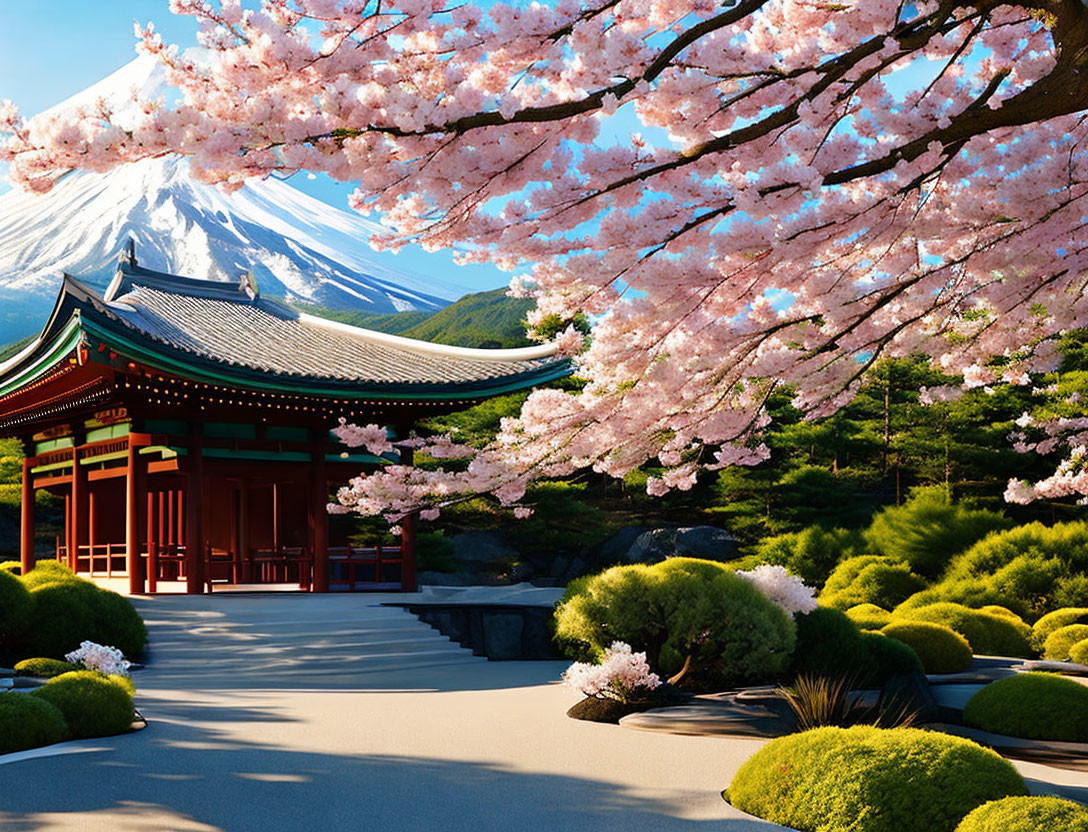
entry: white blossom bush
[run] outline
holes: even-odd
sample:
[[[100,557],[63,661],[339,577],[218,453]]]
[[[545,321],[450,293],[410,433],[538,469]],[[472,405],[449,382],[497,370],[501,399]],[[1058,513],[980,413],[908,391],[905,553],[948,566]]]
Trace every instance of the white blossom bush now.
[[[649,669],[645,652],[633,653],[630,645],[616,641],[606,650],[600,664],[574,662],[563,675],[563,682],[587,697],[613,700],[623,703],[646,701],[661,683],[660,677]]]
[[[118,648],[101,645],[91,641],[83,641],[78,649],[65,655],[66,661],[109,675],[129,676],[130,662],[124,658],[123,653]]]
[[[747,571],[736,571],[736,575],[751,584],[770,600],[791,615],[806,614],[817,608],[816,594],[814,589],[808,586],[798,577],[790,574],[784,566],[763,564]]]

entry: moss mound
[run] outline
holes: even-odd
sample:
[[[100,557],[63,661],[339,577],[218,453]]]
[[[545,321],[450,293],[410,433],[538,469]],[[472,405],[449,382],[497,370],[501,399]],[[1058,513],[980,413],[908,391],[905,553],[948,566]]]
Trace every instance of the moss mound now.
[[[81,670],[80,666],[61,660],[42,657],[37,657],[24,660],[15,664],[14,669],[17,675],[41,678],[50,678],[72,671]]]
[[[792,617],[727,568],[715,562],[688,558],[672,558],[652,566],[638,565],[613,567],[582,583],[556,608],[556,638],[575,659],[588,654],[594,661],[615,641],[625,641],[636,651],[646,651],[649,665],[664,678],[678,672],[691,659],[683,684],[692,689],[711,689],[773,680],[785,670],[794,647],[796,629]]]
[[[1088,832],[1088,809],[1079,803],[1054,797],[1020,797],[1005,798],[985,804],[971,812],[956,829],[955,832],[1047,832]]]
[[[856,624],[844,613],[835,609],[819,607],[810,613],[796,616],[797,643],[791,667],[792,673],[822,676],[846,673],[855,677],[857,685],[864,687],[881,687],[893,676],[922,671],[923,667],[915,652],[906,644],[878,633],[861,632]]]
[[[67,739],[69,735],[68,727],[61,711],[53,704],[22,693],[6,692],[0,694],[0,753],[8,753],[47,745]]]
[[[995,733],[1024,738],[1076,742],[1088,742],[1088,687],[1055,674],[1027,673],[1003,679],[985,686],[968,701],[964,711],[965,724]]]
[[[947,626],[923,621],[902,620],[894,622],[881,630],[883,634],[902,642],[911,648],[917,655],[928,674],[943,674],[963,671],[970,665],[972,658],[971,646],[964,637]]]
[[[69,567],[55,560],[45,560],[37,562],[29,573],[19,578],[29,590],[46,584],[67,581],[76,581],[84,583],[90,583],[76,576]]]
[[[1088,665],[1088,638],[1075,644],[1070,650],[1070,660],[1081,665]]]
[[[1027,795],[1026,784],[1012,765],[993,752],[960,737],[911,729],[884,730],[870,727],[822,728],[780,738],[768,743],[741,767],[728,790],[727,799],[742,811],[805,832],[953,832],[964,816],[983,803],[1012,795]]]
[[[31,624],[34,603],[29,592],[18,577],[5,570],[0,570],[0,643],[13,641],[25,633]]]
[[[30,592],[36,604],[34,625],[30,639],[33,652],[42,656],[60,658],[79,647],[82,641],[87,640],[119,648],[127,657],[139,656],[146,643],[146,628],[130,602],[118,594],[100,589],[89,582],[77,579],[40,585]]]
[[[74,738],[84,738],[111,735],[126,731],[131,727],[134,717],[134,705],[132,695],[126,687],[115,679],[94,671],[85,670],[66,673],[56,677],[28,694],[55,705],[63,714]]]
[[[866,630],[879,630],[891,623],[892,613],[877,605],[869,603],[864,603],[853,606],[846,610],[847,616],[860,628]]]
[[[925,581],[913,573],[907,565],[889,558],[876,556],[860,556],[843,561],[829,577],[818,599],[822,605],[844,610],[862,604],[871,604],[891,609],[910,596],[924,589]]]
[[[1049,635],[1044,644],[1044,658],[1055,661],[1066,661],[1070,659],[1070,652],[1072,647],[1079,642],[1088,638],[1088,624],[1072,624],[1056,630]]]
[[[943,602],[906,610],[896,615],[901,618],[940,624],[948,627],[966,638],[974,654],[1020,657],[1028,657],[1034,655],[1030,642],[1031,628],[1022,622],[1004,615],[996,615],[955,603]]]
[[[1055,631],[1069,625],[1078,624],[1088,624],[1088,608],[1080,607],[1070,607],[1056,610],[1043,616],[1036,621],[1032,629],[1031,643],[1035,650],[1042,652],[1047,638]]]
[[[21,574],[21,562],[16,560],[10,560],[6,561],[0,562],[0,571],[4,571],[17,576]]]

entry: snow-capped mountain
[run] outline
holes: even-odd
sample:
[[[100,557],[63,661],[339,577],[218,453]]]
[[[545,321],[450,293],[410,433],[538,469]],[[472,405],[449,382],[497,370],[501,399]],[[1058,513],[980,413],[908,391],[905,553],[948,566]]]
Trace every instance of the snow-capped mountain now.
[[[118,254],[129,239],[135,240],[138,260],[144,267],[195,277],[236,281],[243,273],[252,272],[262,293],[333,308],[379,312],[438,310],[466,291],[449,281],[422,277],[381,264],[367,243],[373,234],[385,233],[380,225],[316,199],[275,178],[253,183],[231,195],[190,179],[184,158],[150,159],[103,174],[75,171],[66,175],[44,196],[13,190],[0,196],[0,344],[38,331],[51,308],[63,271],[102,288],[112,275]],[[101,96],[118,106],[131,97],[134,88],[152,96],[163,91],[161,68],[151,59],[142,56],[58,107]]]

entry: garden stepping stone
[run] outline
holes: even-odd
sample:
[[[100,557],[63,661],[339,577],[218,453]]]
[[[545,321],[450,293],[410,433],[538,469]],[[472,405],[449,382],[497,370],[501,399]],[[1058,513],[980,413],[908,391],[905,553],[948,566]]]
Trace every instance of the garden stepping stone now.
[[[796,729],[793,723],[760,704],[735,701],[731,702],[698,697],[688,704],[650,710],[623,717],[619,723],[622,727],[638,730],[697,736],[735,736],[765,738],[783,736]]]

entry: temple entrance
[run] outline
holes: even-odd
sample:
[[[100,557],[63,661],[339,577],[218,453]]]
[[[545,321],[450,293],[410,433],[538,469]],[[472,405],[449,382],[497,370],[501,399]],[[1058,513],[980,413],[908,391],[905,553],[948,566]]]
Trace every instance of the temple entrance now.
[[[304,591],[414,590],[414,568],[403,544],[391,546],[349,544],[344,526],[330,527],[326,506],[330,487],[327,470],[334,467],[346,480],[348,464],[340,456],[307,454],[301,459],[283,459],[284,454],[263,453],[264,459],[246,459],[244,453],[224,453],[196,442],[184,447],[159,444],[162,438],[130,433],[110,439],[109,448],[101,441],[51,450],[31,459],[24,470],[24,494],[33,504],[33,492],[42,487],[65,501],[64,532],[56,538],[55,557],[81,575],[100,581],[127,583],[130,592],[212,592],[217,590],[274,588]]]

